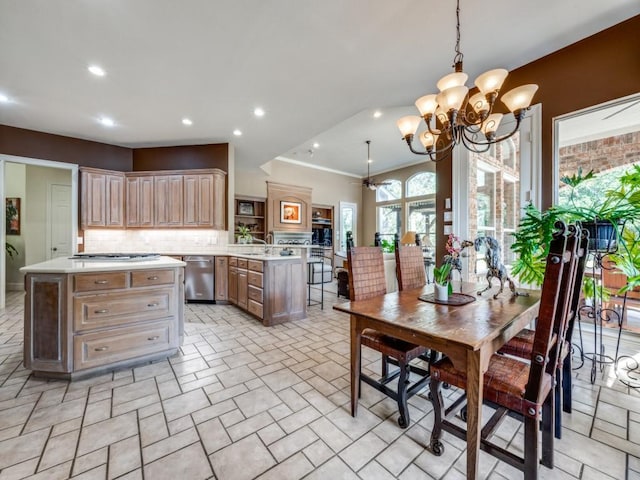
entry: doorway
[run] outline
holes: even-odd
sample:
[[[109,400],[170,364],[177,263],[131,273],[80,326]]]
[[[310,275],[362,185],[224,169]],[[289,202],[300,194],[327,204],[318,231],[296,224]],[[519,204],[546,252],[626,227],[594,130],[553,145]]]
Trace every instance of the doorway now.
[[[0,198],[20,199],[19,229],[16,236],[14,229],[8,236],[5,228],[0,229],[0,242],[13,245],[18,252],[11,257],[7,254],[0,256],[0,308],[5,308],[5,292],[9,289],[22,291],[24,287],[23,274],[18,270],[23,266],[41,262],[55,257],[57,253],[66,255],[74,252],[74,240],[77,236],[77,216],[78,166],[72,164],[6,155],[0,155]],[[6,224],[6,208],[3,212],[3,224]]]

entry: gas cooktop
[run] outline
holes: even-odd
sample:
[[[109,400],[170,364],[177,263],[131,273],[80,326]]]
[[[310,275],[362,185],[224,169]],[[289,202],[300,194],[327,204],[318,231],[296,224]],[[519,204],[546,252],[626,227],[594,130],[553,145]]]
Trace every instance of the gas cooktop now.
[[[137,261],[152,260],[160,257],[160,255],[155,253],[78,253],[69,258],[73,259],[101,261]]]

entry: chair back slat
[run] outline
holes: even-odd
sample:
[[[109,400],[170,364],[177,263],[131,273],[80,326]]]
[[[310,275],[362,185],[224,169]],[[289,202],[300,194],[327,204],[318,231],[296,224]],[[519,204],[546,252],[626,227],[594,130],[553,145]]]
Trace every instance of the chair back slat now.
[[[381,248],[377,247],[351,247],[348,251],[349,292],[351,301],[361,300],[385,294],[387,294],[383,255]]]
[[[588,254],[589,231],[586,228],[581,230],[580,240],[577,252],[576,254],[578,258],[573,292],[567,324],[564,334],[564,338],[569,341],[571,341],[572,334],[576,317],[578,312],[578,306],[580,301],[582,284],[584,276],[586,261]]]
[[[399,290],[405,290],[422,287],[426,284],[426,276],[422,251],[421,246],[401,246],[395,250],[396,262],[396,273]]]
[[[567,228],[563,222],[557,222],[547,257],[544,277],[542,287],[540,303],[534,339],[529,376],[525,392],[525,398],[530,401],[537,402],[543,379],[549,360],[549,355],[558,305],[565,263],[571,260],[571,256],[567,249]]]

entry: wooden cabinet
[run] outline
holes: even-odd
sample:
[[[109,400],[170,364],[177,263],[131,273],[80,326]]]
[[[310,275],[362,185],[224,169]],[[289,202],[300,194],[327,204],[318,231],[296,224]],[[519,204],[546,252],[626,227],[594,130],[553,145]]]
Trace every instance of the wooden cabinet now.
[[[132,228],[146,227],[179,228],[209,228],[223,231],[226,227],[226,174],[222,170],[214,169],[184,170],[160,172],[131,172],[125,173],[82,167],[81,172],[81,228],[127,227]]]
[[[326,247],[332,247],[333,245],[334,230],[333,211],[333,206],[323,205],[312,205],[312,243]]]
[[[154,181],[153,176],[126,175],[125,179],[126,191],[126,219],[125,223],[126,227],[150,227],[154,226]]]
[[[265,232],[265,207],[266,203],[264,198],[250,197],[236,197],[235,202],[235,223],[234,228],[236,232],[240,226],[248,226],[253,237],[264,240],[267,232]]]
[[[228,262],[228,257],[224,256],[215,256],[215,263],[214,300],[218,303],[225,303],[229,300],[228,289],[228,279],[229,275]]]
[[[305,269],[300,258],[281,260],[265,260],[247,259],[239,257],[229,257],[228,291],[229,301],[260,319],[264,325],[269,326],[288,321],[306,318],[306,292]]]
[[[81,205],[81,228],[124,228],[124,173],[82,167],[80,171]]]
[[[162,175],[154,175],[154,225],[160,227],[174,227],[183,225],[183,175]]]
[[[25,345],[24,356],[25,366],[38,375],[68,378],[83,376],[122,366],[172,355],[178,349],[182,327],[182,267],[83,273],[27,273],[26,278],[27,294],[25,298]]]

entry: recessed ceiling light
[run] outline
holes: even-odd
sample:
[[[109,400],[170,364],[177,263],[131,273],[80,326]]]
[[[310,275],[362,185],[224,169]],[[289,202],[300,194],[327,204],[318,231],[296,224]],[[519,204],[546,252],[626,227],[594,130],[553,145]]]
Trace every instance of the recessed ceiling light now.
[[[313,148],[319,148],[320,144],[319,146],[319,142],[318,144],[317,142],[313,144]]]
[[[233,135],[237,136],[241,136],[242,135],[242,131],[238,129],[236,129],[233,131]]]
[[[258,117],[261,117],[265,115],[265,111],[262,108],[258,107],[254,109],[254,115]]]
[[[8,103],[9,101],[9,97],[4,94],[0,93],[0,102],[4,103]]]
[[[100,119],[100,123],[105,126],[110,127],[114,126],[115,125],[114,120],[108,117],[101,117]]]
[[[378,110],[374,112],[373,117],[376,118],[380,118],[382,116],[382,112]]]
[[[183,118],[182,120],[182,124],[188,126],[192,125],[194,123],[188,118]]]
[[[101,77],[106,75],[106,73],[104,69],[103,70],[100,66],[94,65],[92,65],[88,67],[89,72],[90,72],[95,75]]]

